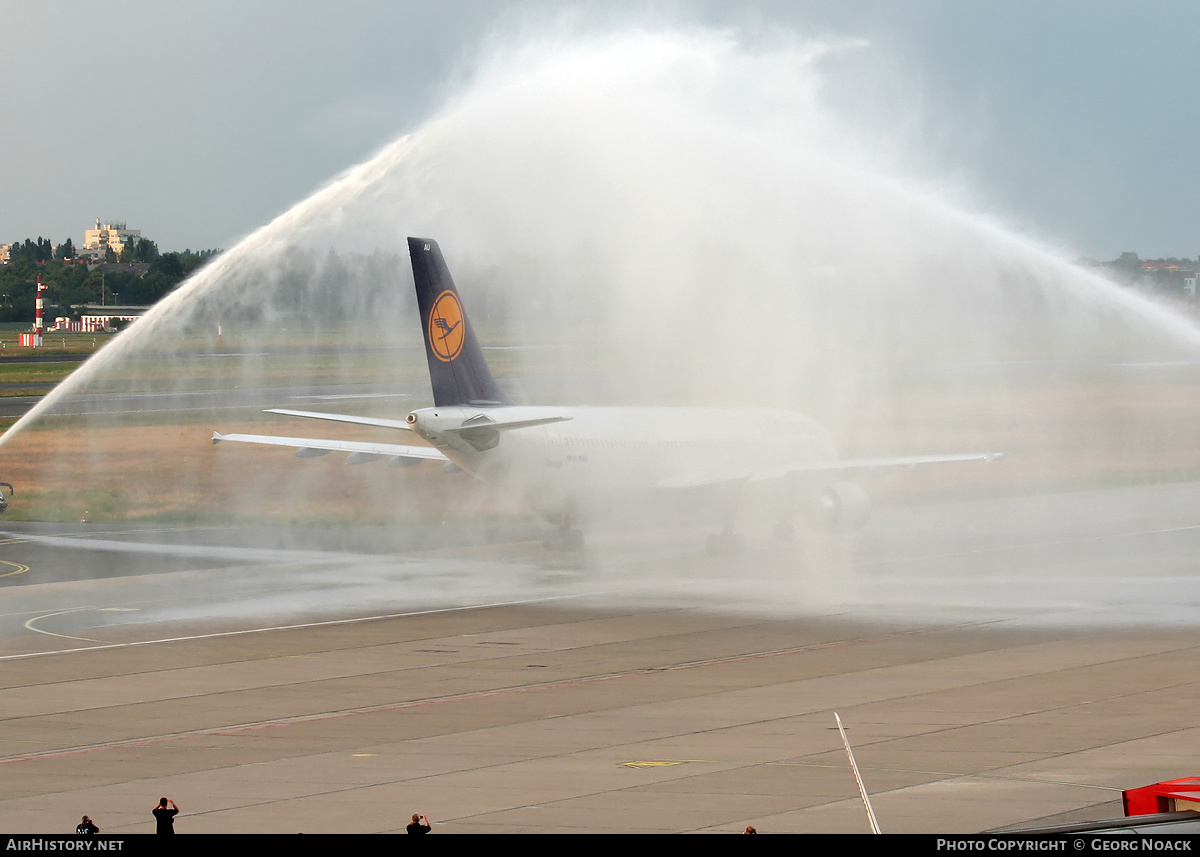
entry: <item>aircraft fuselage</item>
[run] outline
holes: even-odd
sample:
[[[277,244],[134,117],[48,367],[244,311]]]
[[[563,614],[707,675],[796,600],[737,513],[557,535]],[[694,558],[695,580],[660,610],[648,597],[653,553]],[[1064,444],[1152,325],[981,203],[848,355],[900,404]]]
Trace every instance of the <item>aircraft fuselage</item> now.
[[[774,463],[820,465],[836,461],[836,452],[821,426],[794,412],[776,409],[544,407],[509,406],[493,407],[448,406],[418,409],[407,417],[410,427],[464,471],[484,481],[518,493],[542,515],[553,520],[565,513],[589,519],[625,497],[675,489],[699,488],[738,481],[743,473],[783,477],[787,472],[772,473]],[[560,421],[510,431],[490,429],[488,425],[556,418]]]

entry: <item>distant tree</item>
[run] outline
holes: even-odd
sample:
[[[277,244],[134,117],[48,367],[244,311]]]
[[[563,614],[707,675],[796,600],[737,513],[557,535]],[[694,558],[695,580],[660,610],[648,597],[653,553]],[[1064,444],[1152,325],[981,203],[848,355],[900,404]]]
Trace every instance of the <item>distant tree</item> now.
[[[152,262],[151,269],[152,272],[160,273],[176,280],[183,277],[185,272],[183,263],[178,253],[165,253]]]
[[[110,245],[106,245],[105,256],[105,263],[116,263],[118,260],[117,254]]]
[[[128,242],[123,244],[122,249],[118,258],[119,262],[126,264],[131,263],[135,261],[135,250],[133,242]]]
[[[80,288],[69,295],[63,295],[63,303],[83,303],[100,302],[104,288],[104,276],[100,270],[94,270],[89,273],[84,281],[80,284]]]
[[[74,315],[79,305],[104,302],[112,303],[118,294],[123,303],[148,305],[154,303],[173,290],[188,276],[223,251],[216,249],[161,253],[154,241],[142,238],[133,242],[119,255],[107,247],[103,261],[110,263],[121,261],[149,262],[150,270],[142,274],[129,270],[110,270],[104,273],[93,266],[62,263],[69,259],[78,259],[78,251],[70,237],[57,247],[48,239],[40,236],[35,240],[27,239],[11,242],[9,264],[0,265],[0,295],[8,295],[7,300],[0,298],[0,322],[27,322],[33,319],[36,278],[41,275],[46,286],[47,313],[51,318],[57,315]]]
[[[28,238],[21,242],[14,243],[10,249],[10,260],[23,259],[35,265],[39,260],[40,244],[36,244]]]
[[[144,238],[139,238],[134,249],[134,260],[138,262],[152,262],[160,256],[156,243]]]
[[[1117,259],[1103,264],[1111,273],[1115,279],[1128,285],[1142,283],[1143,277],[1142,261],[1136,252],[1127,251],[1120,254]]]

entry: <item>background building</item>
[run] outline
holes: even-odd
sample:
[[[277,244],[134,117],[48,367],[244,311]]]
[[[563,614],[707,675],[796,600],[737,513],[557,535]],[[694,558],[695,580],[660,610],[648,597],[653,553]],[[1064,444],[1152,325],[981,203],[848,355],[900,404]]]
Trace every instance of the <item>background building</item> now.
[[[94,229],[85,230],[84,245],[76,252],[79,257],[103,261],[109,248],[118,256],[126,246],[135,244],[141,237],[141,230],[129,230],[124,222],[114,223],[102,223],[97,218]]]

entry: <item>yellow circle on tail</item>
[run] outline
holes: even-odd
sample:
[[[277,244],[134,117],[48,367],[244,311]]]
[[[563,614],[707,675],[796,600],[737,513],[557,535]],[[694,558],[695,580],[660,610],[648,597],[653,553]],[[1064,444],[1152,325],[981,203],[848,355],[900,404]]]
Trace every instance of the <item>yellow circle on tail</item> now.
[[[465,340],[465,328],[463,312],[459,300],[454,292],[446,290],[437,297],[430,312],[428,326],[428,341],[433,352],[442,362],[451,362],[459,356]]]

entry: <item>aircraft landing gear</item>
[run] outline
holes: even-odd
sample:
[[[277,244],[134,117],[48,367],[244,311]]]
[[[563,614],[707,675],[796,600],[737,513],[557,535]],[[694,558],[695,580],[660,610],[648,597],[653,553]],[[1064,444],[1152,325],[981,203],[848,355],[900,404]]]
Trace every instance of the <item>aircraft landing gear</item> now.
[[[585,544],[584,533],[580,530],[571,527],[571,518],[569,514],[564,513],[557,526],[547,532],[543,539],[543,545],[546,550],[555,551],[582,552]]]
[[[731,529],[725,529],[720,532],[708,536],[706,540],[706,553],[710,556],[732,556],[741,554],[745,548],[745,537],[741,534],[735,532]]]
[[[731,488],[722,493],[720,510],[721,528],[720,532],[708,535],[705,545],[706,554],[710,556],[734,556],[744,552],[746,544],[745,536],[736,531],[736,520],[740,504],[737,488]]]
[[[557,551],[580,552],[584,550],[585,542],[583,531],[564,527],[554,529],[546,533],[543,539],[543,545],[546,550]]]

